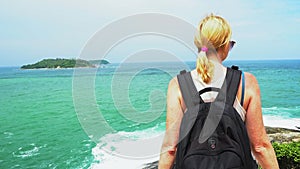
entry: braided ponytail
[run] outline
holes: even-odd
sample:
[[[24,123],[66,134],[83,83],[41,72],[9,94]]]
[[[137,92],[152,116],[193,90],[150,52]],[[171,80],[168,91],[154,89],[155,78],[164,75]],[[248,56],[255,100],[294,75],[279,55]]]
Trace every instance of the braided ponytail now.
[[[213,76],[214,64],[208,59],[206,55],[206,51],[202,51],[202,49],[198,55],[196,65],[196,69],[198,73],[201,77],[202,79],[205,83],[209,83],[211,80]]]
[[[217,55],[217,50],[222,47],[230,41],[231,35],[231,29],[229,25],[226,20],[225,21],[222,17],[211,14],[202,20],[197,28],[197,31],[194,40],[194,42],[199,52],[196,63],[196,69],[198,73],[201,77],[204,83],[210,83],[213,77],[214,68],[214,64],[209,60],[209,56],[213,55]]]

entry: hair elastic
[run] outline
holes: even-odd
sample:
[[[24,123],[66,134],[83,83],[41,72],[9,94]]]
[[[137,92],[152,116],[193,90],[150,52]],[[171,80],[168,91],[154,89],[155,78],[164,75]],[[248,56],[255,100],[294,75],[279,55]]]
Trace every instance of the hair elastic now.
[[[208,48],[205,46],[204,45],[201,49],[201,51],[206,52],[208,51]]]

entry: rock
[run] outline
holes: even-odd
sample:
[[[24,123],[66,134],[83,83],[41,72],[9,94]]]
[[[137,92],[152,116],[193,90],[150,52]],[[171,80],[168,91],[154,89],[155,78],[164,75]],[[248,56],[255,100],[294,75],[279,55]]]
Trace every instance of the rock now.
[[[143,169],[157,169],[158,167],[158,161],[156,161],[151,163],[145,164]]]
[[[300,130],[289,129],[276,127],[271,127],[265,126],[266,132],[269,134],[280,133],[295,132],[300,132]]]
[[[281,128],[268,127],[266,126],[265,128],[271,142],[286,143],[295,142],[299,142],[300,140],[300,131],[298,130],[289,129]]]

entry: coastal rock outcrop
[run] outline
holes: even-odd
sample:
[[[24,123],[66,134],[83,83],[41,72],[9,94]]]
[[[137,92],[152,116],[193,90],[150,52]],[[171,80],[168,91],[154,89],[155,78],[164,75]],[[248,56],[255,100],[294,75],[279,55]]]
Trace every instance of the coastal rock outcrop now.
[[[265,127],[268,135],[271,142],[285,143],[296,142],[300,142],[300,130],[292,129],[279,128],[269,127]]]

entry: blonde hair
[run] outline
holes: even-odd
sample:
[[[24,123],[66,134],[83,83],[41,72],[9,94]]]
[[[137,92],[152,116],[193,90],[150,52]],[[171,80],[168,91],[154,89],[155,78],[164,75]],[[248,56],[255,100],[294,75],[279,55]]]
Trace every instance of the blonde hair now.
[[[197,59],[196,69],[202,79],[205,83],[209,83],[212,79],[214,66],[212,62],[207,58],[207,55],[214,53],[220,48],[224,46],[225,44],[229,43],[231,36],[231,30],[230,26],[226,20],[219,16],[218,16],[211,14],[202,20],[197,28],[197,32],[194,39],[194,42],[197,48],[199,53]],[[207,49],[206,51],[200,50],[206,47]]]

